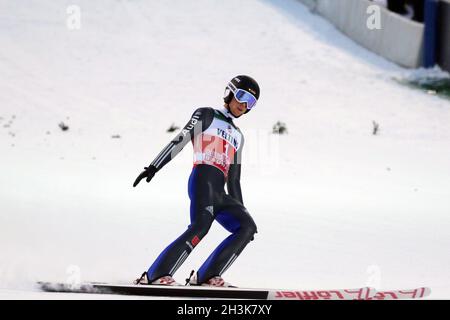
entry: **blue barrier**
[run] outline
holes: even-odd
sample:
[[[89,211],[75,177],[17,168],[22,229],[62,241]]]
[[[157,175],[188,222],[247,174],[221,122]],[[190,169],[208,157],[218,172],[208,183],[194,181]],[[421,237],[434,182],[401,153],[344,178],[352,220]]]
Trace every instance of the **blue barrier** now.
[[[437,40],[436,59],[437,59],[436,63],[440,65],[442,69],[450,72],[450,0],[440,1],[438,11],[437,34]]]
[[[424,21],[425,25],[424,36],[424,57],[423,66],[427,68],[432,67],[436,64],[436,56],[437,34],[437,20],[438,6],[439,0],[425,0],[425,8]]]

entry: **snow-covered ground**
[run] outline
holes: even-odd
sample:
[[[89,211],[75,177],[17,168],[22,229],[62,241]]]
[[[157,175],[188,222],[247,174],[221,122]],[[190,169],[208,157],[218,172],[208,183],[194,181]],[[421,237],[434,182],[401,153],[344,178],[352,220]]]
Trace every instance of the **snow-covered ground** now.
[[[260,81],[261,95],[257,108],[236,122],[246,136],[242,181],[245,204],[255,220],[260,231],[225,276],[226,280],[243,287],[336,288],[370,285],[383,289],[431,286],[433,298],[450,298],[450,101],[404,87],[391,78],[409,72],[361,48],[295,0],[212,0],[130,1],[48,0],[0,1],[0,299],[30,298],[34,299],[59,298],[54,294],[41,293],[32,288],[34,281],[90,280],[126,283],[139,276],[166,245],[189,225],[187,182],[191,166],[192,146],[187,146],[180,155],[160,171],[150,184],[131,185],[144,166],[149,164],[174,135],[165,131],[173,123],[182,127],[197,106],[221,107],[225,83],[235,74],[248,74]],[[216,224],[175,276],[180,282],[199,265],[228,232]],[[81,13],[81,29],[70,30],[67,25],[69,5],[77,5]],[[286,122],[289,133],[281,136],[270,134],[276,121]],[[379,123],[379,134],[372,135],[372,121]],[[70,126],[67,132],[58,127],[60,121]]]

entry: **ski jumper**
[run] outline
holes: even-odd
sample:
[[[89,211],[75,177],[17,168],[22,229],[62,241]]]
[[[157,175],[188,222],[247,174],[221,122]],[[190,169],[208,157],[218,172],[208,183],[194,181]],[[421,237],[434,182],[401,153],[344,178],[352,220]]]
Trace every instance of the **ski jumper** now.
[[[240,182],[241,158],[244,141],[243,135],[239,128],[234,125],[231,115],[227,109],[199,108],[193,114],[190,120],[177,136],[162,150],[151,164],[159,170],[178,154],[189,141],[193,142],[194,152],[194,165],[188,181],[188,190],[190,201],[190,224],[185,232],[167,247],[158,257],[150,267],[147,274],[149,281],[153,281],[163,276],[173,275],[208,232],[214,220],[218,222],[231,233],[212,253],[198,270],[197,275],[197,283],[203,283],[215,276],[221,276],[233,263],[252,238],[257,231],[255,223],[243,204]],[[228,193],[224,192],[226,183]]]

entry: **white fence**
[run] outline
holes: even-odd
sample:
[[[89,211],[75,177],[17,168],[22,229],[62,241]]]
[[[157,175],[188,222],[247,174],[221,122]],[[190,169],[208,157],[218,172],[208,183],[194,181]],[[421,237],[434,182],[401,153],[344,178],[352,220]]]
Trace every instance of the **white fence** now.
[[[368,49],[402,66],[412,68],[416,68],[422,65],[424,25],[420,23],[413,21],[391,12],[380,5],[380,29],[374,29],[372,30],[367,27],[367,22],[371,14],[367,11],[369,6],[377,3],[367,0],[299,0],[315,12],[321,15],[335,25],[339,30],[358,43]]]

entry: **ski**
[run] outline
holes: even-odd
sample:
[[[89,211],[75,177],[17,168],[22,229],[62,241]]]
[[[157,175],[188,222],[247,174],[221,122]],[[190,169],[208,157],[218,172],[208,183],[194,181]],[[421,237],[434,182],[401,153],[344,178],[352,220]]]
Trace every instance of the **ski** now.
[[[375,288],[365,287],[354,289],[326,290],[270,290],[268,294],[268,300],[368,300],[375,296],[376,292]]]
[[[72,285],[61,283],[39,282],[38,287],[42,290],[48,292],[82,293],[101,294],[133,295],[140,296],[170,297],[185,298],[204,298],[227,299],[246,299],[269,300],[367,300],[373,298],[376,294],[376,290],[368,287],[353,289],[319,290],[289,290],[267,289],[233,288],[225,288],[194,286],[178,286],[144,285],[119,285],[103,283],[88,283],[77,285]]]
[[[420,288],[411,289],[393,290],[379,291],[377,290],[376,294],[368,300],[396,300],[415,299],[419,299],[427,297],[431,294],[431,289],[428,287],[418,287]]]

